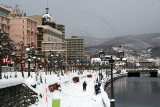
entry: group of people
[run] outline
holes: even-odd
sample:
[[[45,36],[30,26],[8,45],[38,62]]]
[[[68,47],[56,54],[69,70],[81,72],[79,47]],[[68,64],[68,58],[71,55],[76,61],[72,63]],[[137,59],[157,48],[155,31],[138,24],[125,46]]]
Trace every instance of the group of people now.
[[[101,83],[100,82],[96,82],[95,86],[94,87],[95,93],[96,95],[102,92],[100,90]],[[87,84],[85,80],[83,83],[83,91],[86,91]]]
[[[4,73],[4,78],[7,79],[12,78],[12,73],[10,73],[10,76],[9,76]],[[13,78],[17,78],[17,72],[16,72]]]
[[[43,85],[42,75],[39,76],[39,73],[36,73],[35,80],[36,78],[36,83],[32,85],[30,85],[34,88],[38,87],[37,86],[38,84],[39,86],[41,82]]]

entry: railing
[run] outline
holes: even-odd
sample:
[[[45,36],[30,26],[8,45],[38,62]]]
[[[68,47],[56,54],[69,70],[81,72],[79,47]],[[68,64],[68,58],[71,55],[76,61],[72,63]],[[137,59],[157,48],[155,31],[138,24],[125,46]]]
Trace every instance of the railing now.
[[[130,72],[158,72],[158,70],[156,69],[128,69],[125,71]]]

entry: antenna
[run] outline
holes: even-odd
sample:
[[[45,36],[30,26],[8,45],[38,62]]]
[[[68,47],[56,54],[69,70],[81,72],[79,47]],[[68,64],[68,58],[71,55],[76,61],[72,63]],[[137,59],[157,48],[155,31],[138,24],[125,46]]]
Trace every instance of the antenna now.
[[[48,0],[47,0],[47,4],[46,13],[47,15],[49,10],[48,5]]]
[[[46,14],[48,14],[49,8],[46,8]]]
[[[18,10],[18,7],[21,5],[16,4],[15,6],[15,10]]]

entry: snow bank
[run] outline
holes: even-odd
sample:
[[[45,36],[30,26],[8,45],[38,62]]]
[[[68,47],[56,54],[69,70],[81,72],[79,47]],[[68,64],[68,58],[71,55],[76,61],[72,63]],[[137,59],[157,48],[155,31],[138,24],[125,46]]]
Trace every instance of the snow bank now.
[[[8,79],[4,79],[0,80],[0,88],[4,88],[8,87],[13,86],[24,83],[24,79],[22,78],[12,78]]]

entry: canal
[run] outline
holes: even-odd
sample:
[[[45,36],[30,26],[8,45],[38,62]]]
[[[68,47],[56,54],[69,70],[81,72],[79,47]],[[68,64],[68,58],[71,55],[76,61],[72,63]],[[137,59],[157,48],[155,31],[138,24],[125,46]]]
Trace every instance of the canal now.
[[[160,78],[148,77],[125,77],[114,81],[114,95],[116,103],[115,102],[116,107],[160,107]],[[110,84],[108,84],[106,88],[107,93],[108,93],[110,99]]]

